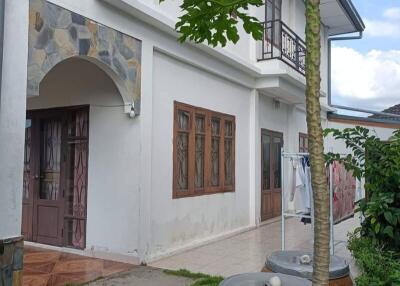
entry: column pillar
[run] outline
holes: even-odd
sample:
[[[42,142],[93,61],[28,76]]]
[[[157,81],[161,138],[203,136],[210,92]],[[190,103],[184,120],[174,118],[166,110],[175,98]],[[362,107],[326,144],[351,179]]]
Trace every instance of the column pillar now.
[[[151,202],[152,180],[152,170],[153,120],[153,43],[147,41],[143,41],[142,46],[142,82],[141,113],[140,117],[141,127],[140,139],[141,145],[140,170],[140,191],[139,244],[139,258],[141,263],[147,263],[150,249],[151,229]]]
[[[250,225],[258,225],[260,222],[260,210],[261,206],[260,202],[261,190],[261,177],[260,173],[261,163],[261,136],[261,132],[259,124],[259,92],[255,89],[251,91],[250,104],[250,112],[249,141],[250,151],[249,149],[250,159],[250,180],[249,197],[250,201],[249,205],[250,213]]]
[[[29,1],[19,0],[5,0],[5,18],[3,46],[3,55],[2,78],[0,100],[0,286],[18,286],[22,284],[23,253],[23,241],[21,234],[22,200],[23,166],[26,107],[27,61],[28,53],[28,37]]]

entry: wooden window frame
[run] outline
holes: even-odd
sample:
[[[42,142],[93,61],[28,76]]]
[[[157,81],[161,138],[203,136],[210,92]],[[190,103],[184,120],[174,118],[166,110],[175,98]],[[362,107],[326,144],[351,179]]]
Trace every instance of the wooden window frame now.
[[[308,134],[304,133],[301,133],[300,131],[299,136],[299,152],[302,153],[308,153],[309,151],[309,144],[308,140],[309,138]],[[307,142],[307,149],[304,144],[307,139],[308,144]],[[301,147],[301,141],[303,141],[303,147]]]
[[[236,132],[236,120],[235,116],[206,109],[175,101],[174,102],[173,147],[173,199],[206,195],[230,192],[235,192],[235,154]],[[180,110],[189,112],[190,116],[189,122],[188,161],[188,190],[179,190],[177,181],[178,171],[178,159],[177,140],[178,134],[181,130],[178,127],[178,113]],[[196,134],[200,134],[196,129],[195,123],[197,115],[204,116],[205,122],[204,143],[204,171],[203,188],[195,188],[195,152]],[[211,186],[211,146],[212,138],[211,121],[214,117],[220,120],[219,137],[219,186]],[[232,140],[232,148],[231,152],[232,158],[232,185],[225,185],[225,139]],[[225,136],[225,124],[226,120],[232,122],[232,136]]]

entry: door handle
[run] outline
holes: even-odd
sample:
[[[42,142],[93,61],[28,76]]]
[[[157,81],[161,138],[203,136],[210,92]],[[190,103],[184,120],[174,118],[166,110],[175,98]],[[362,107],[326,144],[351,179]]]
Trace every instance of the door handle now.
[[[33,174],[32,179],[38,180],[40,177],[39,175],[34,175]]]

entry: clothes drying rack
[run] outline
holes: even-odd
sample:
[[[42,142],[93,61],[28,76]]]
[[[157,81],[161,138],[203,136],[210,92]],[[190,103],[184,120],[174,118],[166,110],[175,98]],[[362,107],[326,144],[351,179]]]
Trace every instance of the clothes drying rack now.
[[[286,211],[285,204],[285,178],[284,165],[285,159],[299,159],[305,156],[309,156],[309,153],[292,153],[284,152],[283,147],[281,150],[281,185],[282,189],[281,198],[281,209],[282,213],[281,220],[281,249],[285,251],[285,219],[288,218],[310,219],[311,221],[312,229],[314,226],[314,211],[313,198],[312,198],[310,215],[299,213]],[[343,241],[339,241],[335,242],[334,237],[334,232],[333,209],[333,169],[331,163],[329,166],[329,187],[330,209],[330,254],[334,256],[335,250],[335,244],[343,243]],[[346,154],[340,154],[344,156]]]

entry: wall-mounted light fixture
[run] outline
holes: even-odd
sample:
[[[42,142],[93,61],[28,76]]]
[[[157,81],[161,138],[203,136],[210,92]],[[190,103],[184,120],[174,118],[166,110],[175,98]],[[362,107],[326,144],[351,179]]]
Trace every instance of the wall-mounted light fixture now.
[[[273,105],[275,109],[280,109],[280,101],[279,100],[274,98],[273,101]]]
[[[129,113],[129,117],[131,118],[135,118],[136,116],[134,103],[133,103],[129,106],[131,107]]]

